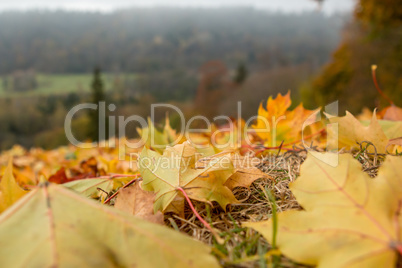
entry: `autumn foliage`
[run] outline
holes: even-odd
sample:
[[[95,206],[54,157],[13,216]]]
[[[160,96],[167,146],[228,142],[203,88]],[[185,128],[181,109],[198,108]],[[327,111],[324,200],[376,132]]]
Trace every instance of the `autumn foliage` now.
[[[117,146],[110,148],[78,148],[71,146],[49,151],[34,149],[27,151],[19,147],[3,153],[1,159],[3,165],[0,186],[0,232],[1,238],[0,262],[8,267],[23,267],[27,262],[35,267],[54,266],[68,267],[72,266],[175,267],[192,266],[196,267],[219,266],[218,260],[225,262],[225,253],[211,255],[211,246],[226,245],[224,231],[214,226],[219,224],[206,219],[199,213],[200,203],[211,213],[231,214],[236,206],[247,205],[239,193],[247,193],[256,182],[263,181],[275,189],[276,180],[262,168],[269,161],[272,154],[308,152],[307,159],[301,166],[300,177],[288,184],[302,210],[288,210],[267,221],[258,222],[258,218],[250,217],[238,223],[242,228],[251,227],[262,234],[272,246],[262,258],[267,263],[277,262],[277,257],[282,254],[295,262],[323,267],[393,267],[402,251],[402,217],[402,178],[400,174],[401,158],[402,122],[395,105],[379,111],[366,112],[357,118],[350,113],[340,117],[328,114],[320,115],[320,109],[309,111],[301,105],[290,111],[291,100],[289,94],[269,98],[265,107],[261,104],[256,122],[246,133],[236,137],[237,141],[234,146],[218,147],[226,142],[235,128],[223,131],[219,135],[193,134],[188,141],[171,128],[167,118],[163,130],[159,132],[150,120],[148,128],[138,130],[142,137],[155,137],[156,143],[143,143],[141,147],[129,150],[121,159]],[[197,228],[204,228],[209,235],[209,245],[191,239],[182,233],[172,218],[194,217],[198,219]],[[360,162],[354,158],[364,154],[368,161],[382,162],[375,179],[362,170]],[[269,128],[262,123],[284,117]],[[271,206],[280,200],[270,197]],[[238,125],[244,131],[248,127],[243,123]],[[124,141],[115,139],[112,144],[117,145]],[[177,230],[166,227],[167,222]],[[329,139],[336,134],[337,139]]]

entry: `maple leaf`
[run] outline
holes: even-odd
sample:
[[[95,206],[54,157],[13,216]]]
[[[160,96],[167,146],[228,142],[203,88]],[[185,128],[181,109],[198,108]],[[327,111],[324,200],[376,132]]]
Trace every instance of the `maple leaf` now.
[[[335,117],[328,115],[330,123],[334,125],[328,127],[328,131],[330,135],[338,136],[338,139],[330,139],[329,148],[344,148],[348,149],[359,148],[359,143],[366,141],[371,142],[376,148],[370,146],[367,148],[368,152],[373,153],[376,151],[378,153],[385,153],[390,139],[398,138],[402,132],[402,122],[397,122],[378,120],[375,112],[373,113],[371,122],[364,121],[362,122],[358,121],[351,113],[347,112],[344,117]]]
[[[53,174],[49,177],[48,181],[53,183],[62,184],[77,180],[94,177],[100,176],[105,174],[105,171],[101,169],[98,169],[98,163],[95,157],[91,157],[88,159],[80,162],[79,169],[73,168],[66,170],[66,167],[61,167],[57,172]],[[67,171],[70,176],[69,178],[67,175]]]
[[[378,112],[377,114],[377,118],[382,120],[397,121],[402,121],[402,108],[398,107],[394,105],[389,105],[391,106],[386,107]],[[371,120],[373,113],[372,111],[367,108],[363,108],[362,113],[356,117],[360,120]]]
[[[68,188],[77,192],[87,197],[100,197],[103,201],[106,197],[106,194],[119,187],[122,187],[124,183],[129,182],[132,178],[128,174],[126,178],[122,175],[118,177],[113,177],[113,175],[108,176],[104,176],[99,178],[91,178],[71,181],[66,183],[62,184],[62,186]]]
[[[166,117],[165,124],[163,132],[158,131],[154,125],[150,118],[148,118],[148,127],[142,129],[137,127],[137,131],[141,137],[144,142],[146,147],[151,148],[158,152],[162,153],[166,146],[171,144],[175,142],[180,143],[184,142],[184,137],[177,135],[176,131],[171,128],[169,119],[170,118]]]
[[[386,108],[385,113],[383,117],[383,119],[387,120],[396,121],[402,121],[402,108],[398,107],[394,105],[393,105]]]
[[[200,155],[196,150],[189,142],[166,148],[162,155],[145,147],[140,155],[138,166],[143,179],[142,189],[149,191],[154,191],[156,195],[154,207],[155,212],[159,210],[164,211],[175,198],[178,194],[178,187],[183,188],[188,194],[193,199],[205,202],[212,201],[217,201],[224,209],[228,203],[236,203],[238,202],[231,191],[224,185],[226,181],[234,171],[229,157],[225,155],[213,159],[199,166],[195,163],[199,160]]]
[[[27,193],[28,191],[23,190],[18,184],[15,179],[13,173],[13,167],[12,158],[9,159],[8,165],[4,172],[4,174],[1,179],[0,186],[0,213],[2,212],[17,201],[19,199]]]
[[[142,190],[138,181],[134,184],[127,188],[120,190],[119,194],[116,199],[114,207],[120,210],[136,216],[145,220],[155,223],[164,224],[164,218],[162,212],[153,213],[153,205],[155,197],[154,193]]]
[[[301,168],[301,176],[289,186],[298,201],[305,211],[286,211],[278,215],[278,224],[277,245],[282,253],[297,262],[322,267],[395,267],[398,251],[402,253],[402,176],[400,169],[402,162],[402,157],[388,156],[380,169],[377,177],[373,179],[367,174],[362,171],[361,164],[350,155],[326,153],[317,158],[310,154]],[[243,224],[255,229],[270,241],[272,240],[272,220],[262,222]],[[335,168],[324,163],[333,162],[339,156],[339,165]]]
[[[396,106],[396,105],[393,104],[381,110],[379,113],[380,118],[385,120],[396,121],[402,121],[402,108]]]
[[[242,119],[238,119],[230,118],[227,124],[217,126],[214,124],[212,124],[211,129],[211,135],[209,139],[211,143],[209,147],[216,151],[214,153],[231,150],[237,151],[238,150],[242,151],[242,145],[247,144],[246,140],[246,136],[252,144],[253,139],[252,133],[247,131],[246,126],[246,122]],[[205,154],[208,156],[213,154]]]
[[[257,132],[257,135],[269,146],[278,146],[284,141],[287,143],[301,140],[302,136],[301,135],[304,130],[304,134],[308,134],[311,126],[306,127],[303,131],[303,126],[309,117],[313,116],[321,109],[313,110],[308,110],[304,109],[302,104],[298,105],[293,111],[287,111],[291,104],[290,91],[285,95],[278,94],[274,100],[270,95],[265,109],[261,103],[258,110],[258,118],[256,124],[252,126]]]
[[[235,173],[229,177],[225,184],[228,188],[232,190],[236,187],[242,187],[249,188],[252,183],[256,180],[261,178],[265,178],[274,179],[256,167],[258,165],[262,163],[261,159],[255,157],[245,156],[241,156],[238,154],[232,154],[232,161],[235,169]]]
[[[355,116],[358,120],[362,122],[362,121],[366,121],[370,122],[373,116],[373,111],[366,107],[364,107],[361,112],[361,113]],[[377,119],[381,119],[381,113],[376,113],[376,115]]]
[[[65,168],[63,167],[62,167],[54,174],[49,177],[48,181],[54,183],[61,184],[66,183],[70,181],[72,181],[67,177]]]
[[[163,226],[151,223],[145,221],[110,207],[105,206],[79,195],[59,185],[46,183],[39,186],[0,216],[0,258],[2,267],[145,267],[219,267],[208,246]]]

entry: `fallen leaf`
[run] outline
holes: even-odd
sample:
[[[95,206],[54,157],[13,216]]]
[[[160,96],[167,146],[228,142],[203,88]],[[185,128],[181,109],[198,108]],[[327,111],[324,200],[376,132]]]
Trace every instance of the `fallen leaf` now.
[[[92,197],[96,198],[100,196],[103,201],[106,197],[106,194],[119,187],[122,187],[124,183],[128,182],[133,178],[127,177],[122,177],[114,178],[111,176],[107,177],[101,178],[95,178],[76,180],[66,183],[62,184],[62,186],[68,188],[77,192],[87,197]]]
[[[272,178],[257,168],[252,168],[254,169],[237,169],[235,173],[230,177],[224,185],[228,187],[228,188],[232,190],[236,187],[242,187],[249,188],[254,181],[261,178]]]
[[[83,173],[88,174],[92,174],[92,176],[97,176],[98,171],[97,164],[97,160],[94,158],[96,157],[92,157],[86,160],[81,162],[80,165],[81,168]]]
[[[390,139],[388,145],[395,145],[402,146],[402,137],[398,137],[400,138]]]
[[[235,173],[229,177],[225,184],[228,188],[232,190],[236,187],[242,187],[249,188],[252,183],[256,180],[262,178],[268,178],[272,179],[272,178],[255,166],[261,164],[261,159],[255,157],[245,156],[241,156],[235,153],[232,157],[232,161],[235,169]]]
[[[229,177],[232,172],[229,173],[225,170],[219,170],[217,171],[212,171],[204,173],[196,179],[189,184],[186,191],[190,198],[203,202],[207,202],[216,201],[226,211],[227,204],[235,204],[240,202],[235,198],[232,192],[225,184]]]
[[[301,168],[301,176],[289,186],[297,200],[306,211],[286,211],[278,215],[278,221],[277,246],[284,255],[300,263],[328,268],[335,267],[395,267],[398,256],[397,250],[402,251],[402,174],[400,170],[402,163],[402,157],[388,156],[380,169],[377,177],[373,179],[367,174],[362,171],[361,164],[349,154],[336,154],[326,153],[317,158],[310,154]],[[272,220],[262,222],[243,224],[255,229],[272,242]],[[339,166],[333,167],[326,164],[339,158]]]
[[[48,181],[53,183],[60,184],[66,183],[70,181],[67,177],[64,167],[62,167],[54,174],[49,177]]]
[[[18,200],[27,193],[29,192],[24,190],[18,185],[18,184],[15,179],[13,173],[13,167],[12,158],[9,159],[8,165],[4,172],[4,174],[1,179],[0,186],[0,213],[4,211]]]
[[[360,121],[370,121],[372,119],[373,115],[373,111],[366,107],[365,106],[362,110],[362,112],[360,114],[356,115],[356,118]],[[377,113],[376,114],[377,119],[382,119],[382,117],[381,112]]]
[[[384,109],[385,111],[383,117],[384,120],[398,121],[402,121],[402,108],[398,107],[394,105],[393,105]]]
[[[216,152],[214,153],[231,150],[238,151],[242,149],[242,144],[247,144],[245,137],[250,133],[249,129],[246,129],[246,123],[243,119],[229,118],[227,124],[216,126],[212,123],[211,130],[211,135],[209,139],[211,143],[210,148]],[[209,156],[213,154],[209,154],[204,156]],[[248,136],[250,142],[252,141]]]
[[[388,139],[394,139],[400,137],[402,134],[402,122],[396,121],[382,120],[378,120],[378,122],[385,135]],[[370,121],[361,121],[361,123],[365,126],[366,126],[370,125]]]
[[[358,142],[359,143],[366,141],[373,143],[376,148],[377,153],[385,153],[389,138],[385,134],[380,125],[375,113],[373,113],[372,119],[369,125],[365,126],[360,122],[351,114],[348,111],[344,117],[335,117],[327,115],[331,124],[327,127],[329,135],[333,137],[337,137],[337,139],[330,139],[329,144],[329,149],[339,148],[344,148],[349,150],[355,148],[359,148]],[[374,153],[375,149],[370,145],[367,149],[369,153]]]
[[[202,163],[201,167],[195,166],[199,156],[196,150],[189,142],[166,148],[162,155],[145,147],[140,155],[138,166],[143,179],[142,189],[149,191],[154,191],[156,195],[154,207],[155,212],[161,209],[162,213],[179,194],[177,188],[180,187],[184,189],[190,197],[197,200],[206,202],[211,201],[217,201],[224,209],[228,203],[236,203],[238,202],[231,191],[224,185],[226,181],[234,171],[230,158],[226,155],[214,158],[206,163]]]
[[[39,186],[0,216],[0,258],[2,267],[149,267],[219,267],[217,261],[210,253],[211,249],[206,245],[169,228],[148,222],[81,196],[59,185],[46,183]]]
[[[162,132],[158,131],[149,117],[148,120],[148,127],[144,128],[137,128],[137,132],[138,132],[145,146],[161,153],[162,153],[166,146],[171,145],[176,142],[180,143],[184,142],[183,136],[179,136],[171,127],[168,117],[166,117],[165,126]]]
[[[119,194],[117,196],[116,201],[114,206],[115,208],[148,221],[153,223],[164,224],[164,219],[163,214],[159,211],[154,214],[153,211],[153,205],[155,197],[154,193],[142,190],[138,181],[136,183],[126,188],[120,190]]]
[[[179,143],[183,143],[185,140],[184,135],[178,135],[177,131],[173,129],[172,128],[170,124],[170,120],[168,116],[168,114],[166,114],[165,121],[164,129],[163,130],[163,134],[166,138],[169,143],[174,143],[178,144]]]
[[[310,134],[312,126],[307,126],[303,129],[304,124],[309,120],[314,122],[316,120],[311,120],[311,117],[317,114],[320,109],[314,110],[308,110],[304,109],[302,104],[301,104],[291,111],[287,110],[291,106],[290,91],[285,95],[278,94],[274,100],[271,95],[268,100],[265,109],[261,102],[258,112],[258,116],[256,124],[252,126],[255,131],[257,131],[257,135],[263,140],[265,145],[270,146],[278,146],[283,142],[288,143],[300,141],[301,143],[302,134],[306,135]]]
[[[176,214],[182,218],[186,217],[185,216],[185,212],[184,209],[185,207],[184,196],[177,195],[169,205],[164,212],[167,213],[171,213]]]

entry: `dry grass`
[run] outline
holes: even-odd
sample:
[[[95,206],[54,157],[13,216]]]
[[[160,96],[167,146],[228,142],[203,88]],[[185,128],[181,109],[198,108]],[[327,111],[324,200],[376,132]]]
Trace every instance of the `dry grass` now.
[[[271,191],[274,196],[278,212],[294,209],[302,209],[287,186],[299,176],[300,168],[307,155],[305,150],[289,151],[279,155],[270,155],[264,158],[259,168],[274,179],[260,179],[254,182],[250,188],[236,188],[234,192],[237,199],[243,203],[229,206],[226,212],[215,203],[211,205],[195,201],[194,205],[201,216],[209,222],[218,232],[222,240],[218,243],[208,230],[197,219],[188,206],[186,206],[184,218],[171,214],[166,215],[166,224],[199,240],[212,246],[214,253],[224,267],[266,267],[274,261],[277,267],[307,267],[295,263],[283,256],[274,257],[266,254],[271,250],[270,244],[259,234],[251,229],[242,227],[241,222],[252,222],[265,220],[272,217],[272,205],[269,199],[267,191]],[[360,150],[349,152],[362,164],[363,170],[373,177],[377,176],[377,170],[386,156],[375,153],[371,154],[367,152],[367,147],[373,144],[362,144]]]
[[[188,206],[186,206],[184,219],[172,214],[166,215],[166,224],[205,243],[212,245],[214,253],[225,267],[262,267],[266,266],[267,260],[266,253],[271,249],[268,242],[258,233],[250,229],[242,227],[241,222],[259,221],[269,219],[272,214],[272,208],[267,191],[271,191],[275,197],[278,212],[293,209],[301,209],[288,187],[289,182],[294,181],[299,174],[300,166],[303,162],[306,156],[306,151],[300,151],[298,152],[289,152],[279,155],[271,155],[264,158],[262,163],[259,167],[261,170],[270,175],[273,179],[260,179],[254,182],[250,188],[237,188],[233,191],[236,197],[242,203],[229,206],[226,212],[215,203],[212,205],[194,201],[195,206],[200,215],[210,223],[212,227],[217,230],[222,240],[219,244],[211,234],[197,219]],[[297,265],[284,257],[280,257],[280,263],[281,267],[305,267]]]
[[[269,155],[263,158],[258,168],[273,178],[262,178],[254,182],[249,189],[239,187],[234,189],[235,196],[242,203],[229,205],[226,212],[216,203],[209,204],[193,201],[194,206],[199,213],[219,234],[220,238],[218,243],[211,233],[196,217],[187,203],[183,217],[170,213],[165,214],[165,221],[166,225],[191,236],[196,239],[212,246],[213,251],[223,267],[288,267],[297,268],[306,266],[295,263],[283,256],[277,256],[268,252],[275,253],[266,239],[254,230],[242,227],[242,222],[253,222],[266,220],[272,217],[272,204],[269,198],[268,191],[274,196],[277,212],[293,209],[302,209],[289,189],[289,183],[295,180],[299,175],[301,166],[307,155],[307,151],[297,147],[295,151],[290,151],[277,155]],[[368,142],[363,142],[358,150],[339,153],[350,153],[361,163],[363,171],[367,172],[371,177],[375,177],[386,156],[385,154],[367,153],[368,146],[374,146]]]

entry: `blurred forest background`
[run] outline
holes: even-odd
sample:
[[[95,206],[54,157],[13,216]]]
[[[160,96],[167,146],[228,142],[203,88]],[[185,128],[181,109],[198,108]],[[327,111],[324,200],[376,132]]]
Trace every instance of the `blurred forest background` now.
[[[399,0],[359,0],[353,13],[324,14],[318,11],[297,13],[270,12],[251,8],[229,8],[211,9],[139,8],[115,11],[110,13],[59,11],[0,12],[0,149],[6,149],[16,144],[53,148],[67,143],[64,131],[65,114],[78,103],[104,101],[117,107],[109,116],[123,116],[138,115],[145,118],[149,116],[151,103],[171,103],[180,108],[187,117],[201,113],[209,118],[223,114],[235,117],[237,101],[242,101],[242,117],[247,118],[256,114],[259,103],[266,100],[268,96],[291,89],[294,106],[301,101],[310,109],[339,99],[341,113],[346,109],[357,114],[364,107],[374,108],[385,104],[376,91],[371,78],[371,64],[378,64],[378,79],[384,91],[397,105],[402,106],[402,5]],[[97,139],[92,130],[96,115],[82,111],[74,117],[73,132],[79,140]],[[129,124],[126,134],[130,137],[136,136],[135,124]],[[178,127],[178,116],[171,112],[171,123]],[[164,118],[164,111],[159,111],[158,118]]]

